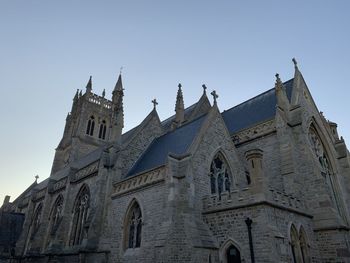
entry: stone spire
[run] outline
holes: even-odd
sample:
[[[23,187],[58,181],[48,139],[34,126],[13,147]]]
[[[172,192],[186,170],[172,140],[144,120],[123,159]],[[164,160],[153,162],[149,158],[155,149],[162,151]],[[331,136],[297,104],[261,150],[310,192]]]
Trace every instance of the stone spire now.
[[[86,86],[86,93],[91,93],[92,91],[92,76],[90,76],[89,80]]]
[[[280,78],[278,73],[276,73],[275,78],[276,76],[275,88],[275,92],[277,100],[277,106],[284,110],[287,110],[289,106],[289,101],[287,97],[285,88]]]
[[[181,88],[182,86],[179,82],[178,87],[177,96],[176,100],[175,111],[176,113],[175,120],[178,124],[179,126],[183,121],[184,123],[184,103],[182,90]]]

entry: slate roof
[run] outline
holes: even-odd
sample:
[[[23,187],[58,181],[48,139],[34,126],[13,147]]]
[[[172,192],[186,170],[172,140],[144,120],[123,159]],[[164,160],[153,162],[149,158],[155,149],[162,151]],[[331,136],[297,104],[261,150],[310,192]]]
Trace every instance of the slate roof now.
[[[167,119],[161,122],[162,126],[163,126],[164,130],[166,130],[170,129],[172,123],[176,116],[175,114],[173,115]],[[184,119],[187,120],[188,120],[191,115],[195,109],[198,103],[195,103],[185,109],[184,114]]]
[[[189,123],[187,123],[179,128],[160,137],[155,139],[138,160],[128,173],[126,177],[128,177],[160,166],[165,164],[169,153],[180,154],[184,154],[192,142],[201,126],[206,115],[205,115]],[[266,121],[275,117],[277,101],[274,88],[269,90],[234,107],[221,113],[230,134],[233,134],[239,131],[257,124]],[[289,101],[291,101],[293,83],[293,79],[285,81],[284,85]],[[173,116],[162,122],[163,127],[166,127],[170,125],[175,116]],[[197,104],[194,104],[184,111],[186,112],[188,117],[192,112]]]
[[[243,129],[256,125],[255,124],[263,122],[268,120],[274,118],[276,110],[276,106],[277,102],[274,88],[269,90],[232,108],[223,112],[222,116],[229,131],[231,135]],[[293,84],[293,78],[284,83],[288,99],[291,100]]]
[[[165,164],[169,153],[180,155],[185,153],[193,141],[202,124],[204,120],[206,115],[204,115],[191,122],[186,124],[175,130],[156,138],[141,156],[135,164],[128,173],[126,177],[145,171],[158,167]]]

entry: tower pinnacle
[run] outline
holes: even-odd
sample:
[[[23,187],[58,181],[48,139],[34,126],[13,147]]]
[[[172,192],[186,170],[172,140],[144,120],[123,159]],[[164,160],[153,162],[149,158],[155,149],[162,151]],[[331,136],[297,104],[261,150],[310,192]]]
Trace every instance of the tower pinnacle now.
[[[86,91],[87,93],[91,93],[92,89],[92,76],[90,76],[89,80],[86,86]]]
[[[183,86],[179,82],[178,87],[176,102],[175,109],[176,115],[175,120],[178,125],[180,125],[183,121],[184,123],[184,104],[183,95],[181,87]]]

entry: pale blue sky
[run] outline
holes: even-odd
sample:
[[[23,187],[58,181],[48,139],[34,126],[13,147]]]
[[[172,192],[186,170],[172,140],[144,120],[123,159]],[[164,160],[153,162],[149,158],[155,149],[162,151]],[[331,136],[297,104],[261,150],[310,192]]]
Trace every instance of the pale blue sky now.
[[[0,83],[1,97],[0,110],[2,117],[0,132],[0,205],[5,194],[12,195],[12,200],[34,181],[34,176],[39,173],[40,181],[49,176],[55,149],[62,135],[66,116],[77,88],[84,89],[89,76],[93,74],[94,92],[100,94],[104,88],[109,95],[116,81],[120,67],[124,66],[123,79],[125,91],[125,131],[139,123],[152,108],[151,100],[156,97],[159,102],[158,108],[159,116],[163,119],[173,114],[177,84],[182,83],[186,107],[195,102],[203,92],[201,86],[204,82],[210,91],[215,88],[220,96],[218,102],[221,110],[227,109],[274,86],[274,73],[279,72],[283,81],[292,78],[294,69],[290,58],[295,56],[306,81],[319,108],[327,118],[339,124],[339,133],[350,141],[349,104],[350,94],[348,80],[350,69],[350,1],[280,1],[104,1],[34,1],[0,0]]]

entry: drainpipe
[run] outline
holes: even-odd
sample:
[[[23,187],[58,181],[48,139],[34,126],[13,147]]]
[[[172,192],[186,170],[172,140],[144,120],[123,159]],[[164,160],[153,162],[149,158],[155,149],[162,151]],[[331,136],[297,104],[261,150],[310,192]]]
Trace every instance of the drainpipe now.
[[[253,245],[252,234],[251,230],[252,228],[251,226],[253,221],[248,217],[249,218],[246,218],[245,222],[247,226],[248,230],[249,244],[250,249],[251,261],[253,263],[255,263],[254,250]]]

